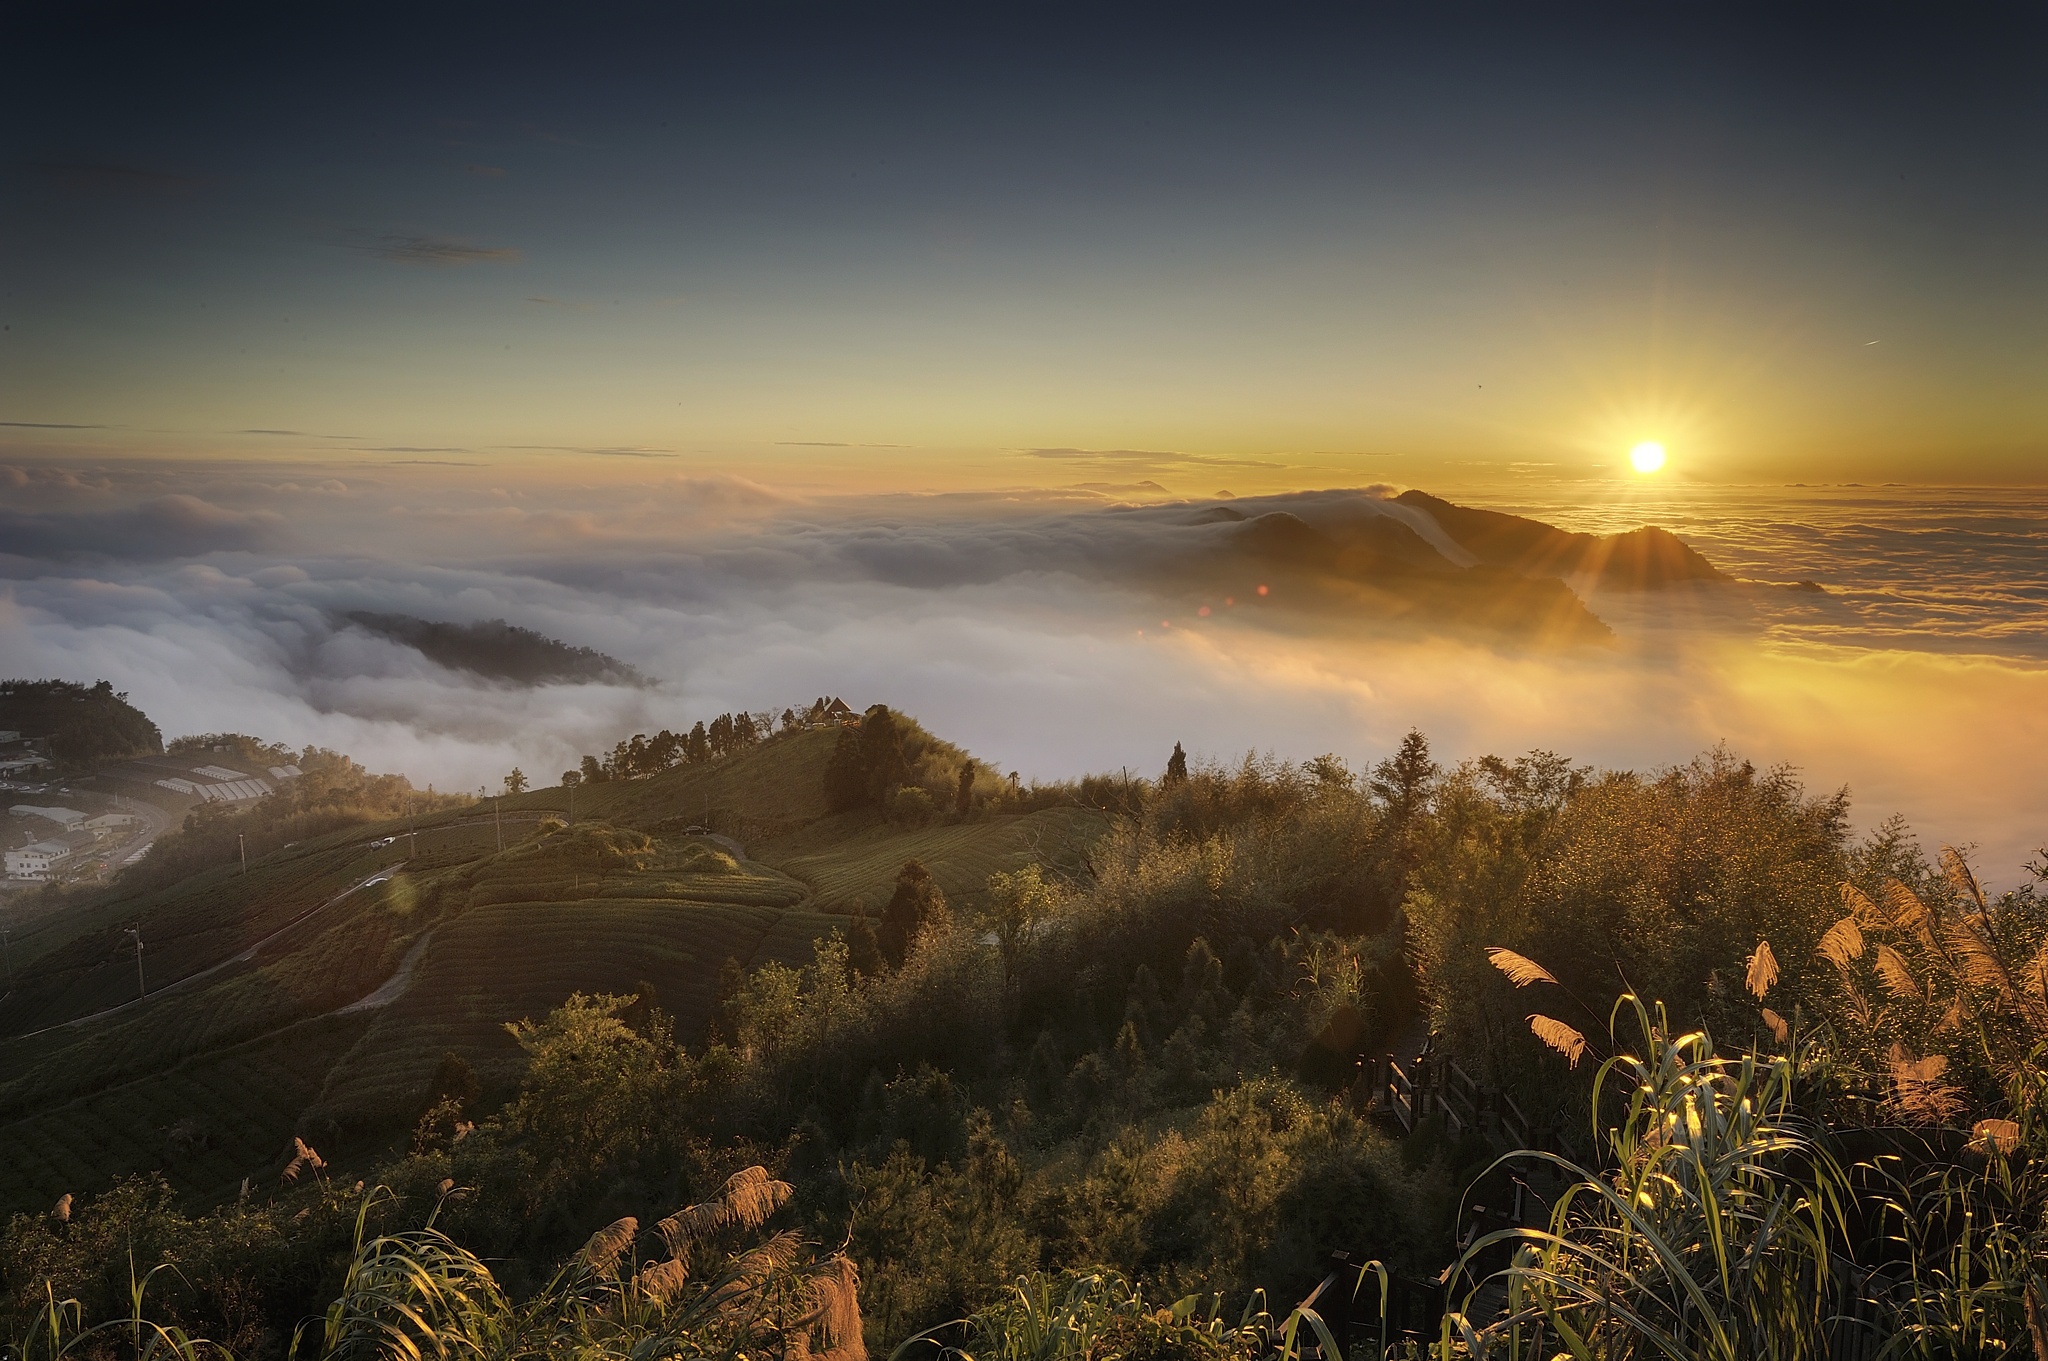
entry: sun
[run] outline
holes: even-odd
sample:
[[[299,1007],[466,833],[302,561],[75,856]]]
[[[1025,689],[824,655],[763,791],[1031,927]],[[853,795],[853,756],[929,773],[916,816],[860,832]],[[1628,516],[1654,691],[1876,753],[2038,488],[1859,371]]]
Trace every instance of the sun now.
[[[1662,469],[1666,461],[1666,452],[1662,444],[1654,441],[1645,441],[1634,446],[1629,455],[1631,464],[1637,473],[1646,474],[1654,473]]]

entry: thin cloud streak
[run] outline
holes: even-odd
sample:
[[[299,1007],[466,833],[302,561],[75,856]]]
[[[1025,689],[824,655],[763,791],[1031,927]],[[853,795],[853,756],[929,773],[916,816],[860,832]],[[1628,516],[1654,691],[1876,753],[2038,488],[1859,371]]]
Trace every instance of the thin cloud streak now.
[[[461,267],[481,263],[514,263],[524,258],[517,248],[480,246],[465,240],[434,236],[389,233],[373,236],[361,233],[366,239],[346,243],[349,249],[381,259],[406,264],[434,267]]]

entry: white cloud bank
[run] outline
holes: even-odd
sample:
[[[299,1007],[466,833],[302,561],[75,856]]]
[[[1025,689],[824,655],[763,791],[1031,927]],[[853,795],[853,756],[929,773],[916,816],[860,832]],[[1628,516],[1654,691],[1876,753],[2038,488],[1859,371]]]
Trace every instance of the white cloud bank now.
[[[1905,536],[1906,563],[1864,533],[1831,597],[1753,589],[1589,602],[1620,634],[1614,646],[1549,651],[1501,642],[1251,620],[1245,602],[1204,619],[1144,587],[1163,513],[1108,511],[1092,496],[938,497],[805,502],[732,478],[566,487],[468,485],[457,472],[314,475],[158,467],[17,477],[0,564],[0,672],[112,680],[167,731],[237,730],[335,748],[448,789],[493,784],[513,763],[548,777],[629,733],[829,694],[901,707],[1000,766],[1048,779],[1121,766],[1156,773],[1174,742],[1226,760],[1253,748],[1299,759],[1330,750],[1364,765],[1419,726],[1446,760],[1546,747],[1606,767],[1680,762],[1721,741],[1760,764],[1793,763],[1816,788],[1849,785],[1863,825],[1901,811],[1928,841],[1977,842],[1988,877],[2007,883],[2048,835],[2048,670],[2039,661],[2041,581],[1971,582],[1960,567],[1925,592],[1939,621],[1919,630],[1886,582],[1927,572],[1928,539]],[[613,655],[659,679],[656,685],[499,686],[436,666],[408,648],[334,622],[345,609],[400,611],[452,622],[495,617]],[[1781,519],[1789,564],[1813,572],[1815,537],[1850,530]],[[1770,526],[1758,523],[1744,542],[1742,569],[1768,576]],[[2000,562],[2048,568],[2001,522]],[[1955,600],[1995,599],[1975,633],[1956,624]],[[1967,534],[1943,540],[1968,563]]]

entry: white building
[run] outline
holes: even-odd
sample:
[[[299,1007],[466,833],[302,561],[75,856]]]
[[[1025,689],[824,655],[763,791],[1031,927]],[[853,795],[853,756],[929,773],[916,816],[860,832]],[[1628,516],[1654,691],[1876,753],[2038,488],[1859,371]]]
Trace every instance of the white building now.
[[[22,848],[5,852],[4,858],[7,875],[12,878],[36,880],[46,879],[51,869],[71,856],[71,848],[61,841],[47,840]]]
[[[85,812],[64,807],[17,804],[9,807],[8,812],[15,817],[36,817],[54,823],[67,830],[85,823],[89,817]]]
[[[79,825],[81,829],[101,833],[105,833],[143,821],[138,815],[122,812],[110,812],[87,818]]]
[[[34,880],[47,879],[51,871],[81,852],[93,848],[99,842],[98,834],[75,829],[20,849],[7,851],[4,857],[8,875],[14,878]]]

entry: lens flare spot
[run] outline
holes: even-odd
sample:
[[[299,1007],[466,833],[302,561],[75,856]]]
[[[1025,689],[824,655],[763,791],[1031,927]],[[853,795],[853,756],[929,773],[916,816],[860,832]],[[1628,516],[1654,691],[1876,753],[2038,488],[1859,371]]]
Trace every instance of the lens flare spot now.
[[[1257,588],[1257,594],[1263,597],[1269,594],[1269,587],[1264,584],[1260,584]]]

